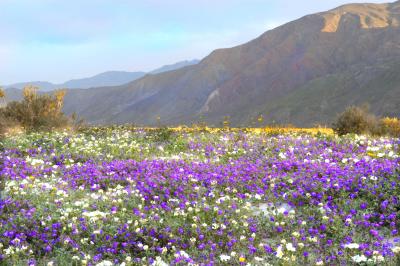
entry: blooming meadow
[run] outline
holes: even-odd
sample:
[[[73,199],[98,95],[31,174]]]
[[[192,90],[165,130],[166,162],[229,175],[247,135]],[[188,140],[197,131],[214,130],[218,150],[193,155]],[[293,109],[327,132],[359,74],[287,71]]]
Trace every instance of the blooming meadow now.
[[[112,128],[94,128],[78,133],[59,132],[9,136],[3,140],[4,150],[1,154],[2,165],[0,169],[4,190],[0,205],[0,264],[9,265],[355,265],[400,265],[400,140],[395,138],[376,138],[356,135],[340,137],[324,132],[310,132],[296,131],[277,133],[260,130],[207,130],[135,129],[116,127]]]

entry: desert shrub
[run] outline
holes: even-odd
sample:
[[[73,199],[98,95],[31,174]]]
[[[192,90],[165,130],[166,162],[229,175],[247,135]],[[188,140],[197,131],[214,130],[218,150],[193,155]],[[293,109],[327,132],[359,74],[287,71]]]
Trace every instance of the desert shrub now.
[[[85,121],[84,119],[78,117],[78,116],[75,112],[71,115],[70,122],[70,123],[73,129],[78,132],[81,131],[82,131],[89,127],[88,126]]]
[[[224,128],[222,129],[226,130],[230,129],[231,125],[230,117],[228,116],[224,116],[222,121],[219,123],[221,128]]]
[[[1,140],[1,139],[6,130],[6,119],[0,112],[0,142]],[[5,94],[4,90],[0,87],[0,109],[5,101]]]
[[[5,119],[0,113],[0,142],[3,135],[6,131],[7,126],[6,128],[6,126]]]
[[[369,113],[368,108],[364,106],[364,107],[351,106],[349,107],[337,117],[336,121],[333,124],[333,128],[335,132],[339,135],[343,135],[351,133],[358,134],[362,134],[366,133],[376,135],[382,134],[378,119],[374,115]]]
[[[8,130],[8,129],[12,128],[17,127],[19,126],[18,122],[17,122],[13,120],[8,117],[6,117],[0,110],[0,140]]]
[[[397,118],[387,118],[389,117],[381,119],[380,124],[383,132],[388,135],[396,137],[400,137],[400,120]]]
[[[161,127],[156,129],[155,129],[153,133],[154,135],[154,140],[157,142],[172,142],[176,137],[176,136],[173,130],[167,127]]]
[[[15,101],[8,103],[5,107],[0,109],[0,116],[2,116],[5,121],[11,121],[20,124],[25,130],[30,131],[48,130],[56,128],[62,128],[70,126],[70,119],[61,112],[63,105],[65,91],[63,90],[56,91],[53,95],[45,94],[37,94],[37,88],[33,87],[26,87],[23,91],[23,101]]]

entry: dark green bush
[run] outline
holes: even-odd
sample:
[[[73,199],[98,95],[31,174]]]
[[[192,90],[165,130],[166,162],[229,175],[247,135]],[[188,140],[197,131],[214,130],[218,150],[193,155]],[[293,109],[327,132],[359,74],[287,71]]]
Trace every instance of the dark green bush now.
[[[339,114],[336,120],[333,124],[333,130],[339,135],[343,135],[351,133],[358,134],[366,134],[379,135],[382,133],[379,125],[379,121],[374,115],[369,113],[367,107],[363,107],[351,106],[346,109],[343,113]]]

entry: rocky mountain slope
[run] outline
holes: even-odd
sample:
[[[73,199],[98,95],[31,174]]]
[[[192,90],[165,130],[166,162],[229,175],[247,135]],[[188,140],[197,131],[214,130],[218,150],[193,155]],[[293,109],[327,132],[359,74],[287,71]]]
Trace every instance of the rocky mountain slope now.
[[[65,111],[69,113],[76,112],[92,123],[131,123],[151,125],[156,123],[158,116],[164,124],[188,124],[194,122],[203,121],[217,126],[228,115],[233,125],[251,125],[257,116],[263,115],[265,123],[289,123],[299,126],[311,126],[315,124],[329,124],[337,114],[349,105],[368,103],[377,115],[400,115],[400,1],[384,4],[350,4],[325,12],[309,15],[269,31],[249,42],[232,48],[215,50],[198,64],[159,74],[148,75],[123,86],[70,91],[66,98]]]

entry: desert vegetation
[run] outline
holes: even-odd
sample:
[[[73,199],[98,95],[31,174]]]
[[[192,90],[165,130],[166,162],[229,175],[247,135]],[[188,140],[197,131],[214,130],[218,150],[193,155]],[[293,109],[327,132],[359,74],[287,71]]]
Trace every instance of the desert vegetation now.
[[[59,265],[266,265],[378,264],[399,265],[399,193],[400,150],[398,138],[366,136],[354,134],[339,136],[327,129],[256,129],[165,128],[159,129],[122,127],[114,126],[101,128],[91,127],[74,133],[69,131],[30,133],[6,137],[2,142],[4,149],[0,154],[3,164],[0,173],[4,180],[4,197],[0,205],[0,259],[4,264]]]
[[[52,95],[40,95],[35,88],[25,88],[22,102],[12,102],[2,108],[0,113],[4,127],[22,126],[26,131],[22,134],[5,134],[0,141],[0,192],[0,263],[7,265],[310,265],[378,264],[395,265],[400,264],[399,205],[400,187],[399,183],[400,163],[399,120],[392,118],[379,119],[369,113],[366,108],[351,107],[338,116],[333,128],[231,128],[227,119],[221,128],[209,128],[205,126],[144,128],[124,126],[84,127],[72,131],[61,130],[71,125],[71,120],[61,113],[64,91],[59,91]]]
[[[339,135],[352,134],[368,134],[378,136],[387,135],[396,137],[400,137],[400,120],[397,118],[378,118],[373,114],[369,112],[369,107],[365,105],[360,107],[356,106],[352,106],[348,107],[345,111],[338,115],[337,119],[333,124],[333,128],[335,132]]]
[[[36,87],[29,86],[24,88],[23,93],[23,99],[20,101],[12,101],[5,105],[5,94],[3,90],[0,90],[0,96],[2,103],[0,106],[0,134],[2,134],[13,129],[18,128],[28,132],[33,131],[41,131],[59,129],[64,129],[72,126],[74,119],[66,116],[62,113],[62,110],[64,98],[66,92],[63,90],[58,90],[52,94],[39,94]]]

